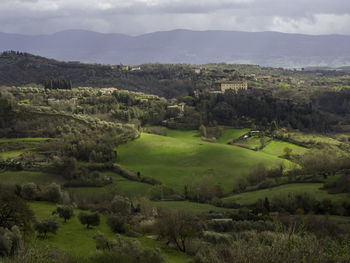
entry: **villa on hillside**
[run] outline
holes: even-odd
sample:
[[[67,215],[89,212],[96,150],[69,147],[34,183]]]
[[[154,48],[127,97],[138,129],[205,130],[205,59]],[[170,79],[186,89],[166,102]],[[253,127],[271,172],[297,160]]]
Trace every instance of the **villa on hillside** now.
[[[221,85],[221,92],[224,93],[225,93],[226,90],[230,90],[230,89],[235,91],[242,90],[247,90],[248,88],[247,81],[243,80],[245,81],[232,81],[222,82]]]

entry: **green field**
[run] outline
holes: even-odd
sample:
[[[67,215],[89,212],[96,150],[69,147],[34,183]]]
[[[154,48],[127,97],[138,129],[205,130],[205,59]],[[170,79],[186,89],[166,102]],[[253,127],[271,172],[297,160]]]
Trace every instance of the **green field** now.
[[[253,136],[246,139],[244,139],[237,141],[234,145],[241,147],[244,147],[253,150],[258,150],[262,146],[261,142],[261,138],[259,137]],[[265,142],[265,143],[272,139],[268,138],[270,137],[263,137],[263,139]]]
[[[226,193],[230,192],[235,182],[240,178],[244,177],[251,169],[255,165],[259,163],[265,163],[268,167],[276,166],[282,163],[289,165],[289,161],[281,159],[276,156],[262,152],[257,152],[235,146],[218,143],[213,143],[201,141],[199,136],[198,131],[188,131],[168,130],[168,136],[161,136],[143,133],[139,139],[117,147],[118,155],[118,163],[130,170],[135,172],[140,171],[142,176],[152,177],[181,193],[185,185],[195,183],[204,178],[208,178],[214,183],[221,184]]]
[[[211,211],[228,211],[233,209],[229,209],[217,207],[212,205],[199,203],[184,201],[156,201],[158,202],[153,202],[153,205],[160,208],[166,208],[175,210],[179,210],[191,212],[196,213],[201,213]]]
[[[102,232],[108,239],[113,239],[115,235],[110,229],[106,223],[106,217],[101,215],[101,223],[99,226],[88,229],[79,223],[77,216],[75,216],[65,224],[63,220],[59,219],[61,226],[56,235],[49,234],[47,240],[36,239],[37,242],[56,247],[64,251],[69,251],[80,256],[87,256],[96,251],[95,242],[93,239],[94,234],[98,231]],[[145,236],[136,239],[145,247],[154,248],[159,248],[169,263],[184,263],[189,261],[192,258],[174,249],[167,248],[156,241]],[[50,217],[52,212],[56,206],[55,204],[44,202],[31,202],[30,207],[34,212],[38,219],[42,219]],[[76,215],[81,211],[76,209],[74,213]]]
[[[329,198],[334,201],[340,201],[347,197],[347,194],[330,194],[326,191],[320,189],[323,187],[323,183],[302,183],[298,184],[289,184],[255,191],[232,195],[228,197],[221,199],[225,202],[226,201],[235,202],[244,205],[248,205],[253,204],[259,199],[263,199],[267,196],[270,200],[274,196],[280,194],[291,192],[306,192],[314,195],[316,199],[321,200],[325,198]]]
[[[9,158],[13,158],[17,157],[23,153],[34,149],[39,143],[43,141],[48,140],[48,138],[0,138],[0,159],[4,159],[5,160]],[[7,149],[7,145],[11,145],[16,145],[15,149],[11,150]]]
[[[217,143],[220,143],[225,144],[230,141],[236,139],[237,139],[245,134],[249,132],[249,129],[225,129],[222,133],[221,137],[217,140]]]
[[[38,184],[48,184],[52,182],[62,183],[62,179],[58,178],[55,175],[47,173],[42,172],[22,171],[3,171],[5,172],[0,172],[0,183],[3,184],[19,184],[28,183],[32,182]]]
[[[109,192],[114,191],[119,194],[124,195],[130,198],[137,197],[148,196],[149,189],[153,187],[152,185],[129,180],[115,173],[111,172],[101,172],[99,177],[107,176],[111,176],[113,180],[113,183],[102,187],[82,187],[66,188],[70,193],[78,198],[89,200],[95,200],[105,194]]]
[[[291,154],[300,154],[305,153],[308,149],[297,145],[286,142],[280,141],[272,141],[266,145],[262,150],[262,151],[266,153],[275,155],[280,156],[284,155],[284,149],[287,147],[293,150]]]

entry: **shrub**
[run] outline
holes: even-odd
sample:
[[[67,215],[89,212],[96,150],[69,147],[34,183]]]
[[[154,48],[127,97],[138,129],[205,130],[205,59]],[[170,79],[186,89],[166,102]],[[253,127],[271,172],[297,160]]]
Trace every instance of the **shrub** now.
[[[53,213],[57,213],[58,214],[60,218],[64,218],[64,222],[65,222],[74,216],[74,211],[72,207],[70,206],[58,206],[54,212],[53,210]]]
[[[38,194],[38,192],[37,185],[33,183],[22,184],[21,196],[25,199],[28,200],[35,200]]]
[[[51,218],[45,219],[40,221],[36,221],[34,224],[34,228],[42,237],[46,239],[47,237],[47,233],[51,233],[56,234],[57,231],[60,227],[59,223],[57,222],[55,217],[53,217]]]
[[[80,212],[78,215],[78,218],[80,222],[82,225],[86,225],[86,228],[90,228],[90,226],[98,226],[100,223],[100,215],[98,213],[88,214],[84,212]]]
[[[62,195],[61,188],[58,184],[54,183],[51,183],[53,184],[48,185],[44,191],[44,196],[45,200],[46,200],[50,202],[58,203],[61,201]]]
[[[109,216],[107,220],[107,223],[111,229],[114,233],[125,233],[129,231],[129,226],[126,222],[126,219],[121,216],[115,215],[111,215],[113,216]]]
[[[13,256],[19,251],[23,244],[22,243],[22,237],[19,229],[17,226],[13,226],[9,231],[9,229],[0,227],[0,258],[2,257]]]

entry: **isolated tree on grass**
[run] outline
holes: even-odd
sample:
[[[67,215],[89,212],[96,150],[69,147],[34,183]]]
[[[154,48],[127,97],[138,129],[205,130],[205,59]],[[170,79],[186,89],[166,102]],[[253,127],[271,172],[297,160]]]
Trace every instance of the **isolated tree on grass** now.
[[[67,220],[71,219],[74,215],[74,211],[72,207],[70,206],[58,206],[53,212],[53,214],[58,214],[60,218],[63,218],[65,223],[66,223]]]
[[[89,214],[84,212],[80,212],[78,215],[78,218],[80,222],[82,225],[86,225],[86,228],[90,228],[90,226],[98,226],[100,223],[100,215],[97,213]]]
[[[47,237],[47,233],[51,233],[56,234],[57,230],[60,228],[60,224],[57,222],[55,217],[51,217],[53,218],[44,219],[40,221],[36,221],[34,224],[34,228],[42,237],[46,239]]]

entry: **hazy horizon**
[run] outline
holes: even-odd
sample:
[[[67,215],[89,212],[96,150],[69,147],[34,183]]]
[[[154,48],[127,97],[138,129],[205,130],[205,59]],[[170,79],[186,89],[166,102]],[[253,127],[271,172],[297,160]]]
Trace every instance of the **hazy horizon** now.
[[[293,33],[278,31],[268,31],[270,30],[262,31],[253,31],[235,30],[213,29],[206,29],[198,30],[183,28],[178,28],[166,30],[153,31],[144,33],[137,34],[133,34],[117,32],[101,32],[94,30],[86,29],[72,28],[70,29],[66,29],[57,31],[50,33],[44,33],[40,34],[32,33],[16,33],[6,32],[0,31],[0,33],[10,34],[14,34],[28,36],[52,35],[53,35],[64,32],[75,31],[89,32],[107,35],[111,35],[116,34],[124,35],[132,37],[135,37],[150,34],[162,32],[184,31],[203,32],[219,31],[226,32],[231,32],[254,33],[268,33],[289,34],[299,35],[314,36],[324,36],[331,35],[346,36],[350,36],[350,33],[348,34],[328,33],[330,34],[315,34],[297,33]]]

